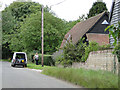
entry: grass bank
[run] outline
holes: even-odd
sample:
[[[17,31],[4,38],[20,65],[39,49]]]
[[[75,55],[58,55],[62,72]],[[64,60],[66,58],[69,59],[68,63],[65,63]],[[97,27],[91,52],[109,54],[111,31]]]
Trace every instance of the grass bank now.
[[[46,75],[48,75],[64,80],[74,83],[74,84],[82,86],[88,88],[118,88],[118,76],[109,72],[105,71],[101,71],[87,70],[81,68],[81,69],[65,68],[61,68],[54,67],[50,68],[45,68],[42,73]]]

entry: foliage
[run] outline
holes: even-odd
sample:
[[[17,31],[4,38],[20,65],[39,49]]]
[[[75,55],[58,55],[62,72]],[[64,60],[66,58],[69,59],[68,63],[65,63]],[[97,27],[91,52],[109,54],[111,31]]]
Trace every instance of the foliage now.
[[[27,18],[20,24],[22,26],[12,35],[11,36],[11,40],[10,49],[14,51],[26,51],[28,52],[34,50],[41,50],[41,23],[40,19],[41,21],[41,12],[39,12],[35,14],[32,14]],[[45,14],[44,12],[44,42],[45,40],[44,45],[44,52],[47,53],[47,52],[51,53],[56,51],[56,46],[57,48],[59,44],[60,44],[62,40],[62,35],[63,37],[62,32],[63,34],[62,30],[63,26],[62,20],[58,19],[60,18],[55,17],[51,14],[46,12]],[[15,47],[17,48],[14,48]]]
[[[94,3],[93,3],[92,7],[89,11],[88,18],[95,16],[95,15],[103,12],[103,11],[107,11],[107,8],[105,3],[103,2],[96,2]]]
[[[71,42],[66,43],[66,44],[63,49],[63,54],[62,54],[59,56],[58,57],[56,60],[56,62],[65,66],[67,65],[71,65],[73,61],[74,62],[78,62],[81,61],[82,56],[86,53],[85,52],[86,43],[83,43],[83,39],[80,39],[79,43],[76,45],[75,45]]]
[[[64,61],[63,54],[60,54],[56,56],[57,57],[52,59],[56,62],[55,63],[56,66],[60,64],[64,65]]]
[[[42,69],[53,67],[51,66],[46,66],[45,64],[43,68],[42,65],[37,65],[33,63],[28,63],[27,66],[27,68],[40,70],[44,70]]]
[[[90,44],[85,48],[85,53],[82,57],[81,59],[82,61],[86,61],[88,57],[90,52],[94,51],[103,50],[110,49],[111,45],[110,44],[106,45],[100,45],[96,42],[92,42],[94,41],[88,43]]]
[[[30,14],[30,10],[29,8],[31,5],[36,6],[36,3],[30,2],[13,2],[10,6],[5,8],[2,12],[2,28],[3,32],[2,35],[3,33],[2,38],[3,39],[2,46],[3,51],[2,54],[3,58],[7,58],[10,57],[10,53],[11,54],[13,50],[11,51],[9,47],[10,42],[11,43],[10,41],[12,37],[13,35],[13,37],[17,35],[16,34],[14,35],[12,34],[16,32],[19,27],[20,29],[20,22],[24,20],[27,16],[28,15]]]
[[[81,59],[82,61],[86,61],[88,57],[90,52],[92,51],[96,51],[100,48],[99,47],[98,43],[94,42],[89,42],[89,43],[88,47],[85,48],[85,52]]]
[[[83,40],[81,39],[77,45],[73,45],[72,42],[67,43],[65,47],[64,45],[63,52],[63,53],[59,55],[55,56],[58,58],[55,58],[55,60],[57,64],[61,64],[65,66],[66,65],[71,65],[73,61],[74,62],[85,62],[86,61],[88,57],[90,52],[94,51],[103,50],[110,49],[111,45],[107,44],[109,45],[101,45],[101,47],[98,43],[94,42],[89,42],[89,44],[87,47],[86,43],[83,43],[84,38]]]
[[[79,21],[83,21],[87,19],[88,18],[84,15],[86,14],[81,14],[83,15],[79,16],[79,20],[78,18]]]
[[[35,13],[36,11],[40,11],[41,5],[39,3],[31,2],[13,2],[10,6],[5,9],[5,10],[10,9],[10,10],[12,14],[15,18],[17,21],[23,21],[23,19],[24,19],[29,15],[32,13]]]
[[[14,2],[7,7],[1,12],[3,13],[2,15],[3,21],[2,19],[3,26],[2,24],[3,30],[3,40],[2,44],[3,52],[3,56],[8,55],[7,57],[9,57],[8,53],[9,54],[11,52],[17,51],[32,52],[33,50],[37,50],[41,51],[41,4],[33,2],[27,2],[23,0],[22,2]],[[53,15],[55,13],[51,13],[49,8],[47,6],[45,7],[44,8],[44,48],[44,53],[51,54],[57,50],[61,43],[63,39],[65,34],[77,23],[84,19],[85,16],[83,14],[80,19],[76,21],[72,21],[68,22],[59,18],[58,18]]]
[[[11,61],[10,59],[0,59],[0,61],[12,62]]]
[[[55,64],[54,59],[53,61],[52,56],[48,55],[44,55],[44,63],[42,64],[49,66],[54,66]],[[42,60],[41,59],[42,55],[39,55],[39,61],[40,65]]]
[[[15,20],[14,16],[12,16],[10,9],[5,10],[7,11],[2,11],[2,40],[3,38],[2,43],[2,52],[3,58],[8,58],[10,54],[10,52],[11,52],[9,48],[9,44],[10,38],[9,37],[12,32],[13,32],[14,26],[16,24],[16,20]]]
[[[120,61],[120,22],[117,23],[119,24],[108,26],[105,30],[105,31],[109,30],[110,34],[109,32],[109,36],[110,38],[111,34],[114,39],[114,43],[113,44],[115,48],[114,49],[114,53],[117,55],[119,63]],[[117,44],[117,40],[118,38],[118,42]]]
[[[119,21],[117,25],[113,25],[109,26],[105,29],[105,31],[109,30],[110,35],[109,33],[109,38],[111,34],[114,39],[114,41],[113,45],[115,46],[117,43],[117,39],[119,39],[120,37],[120,23]]]
[[[50,68],[45,68],[42,72],[43,74],[55,77],[59,79],[61,79],[72,83],[77,85],[82,86],[86,88],[118,88],[118,76],[110,72],[104,71],[98,70],[100,71],[88,70],[84,69],[80,68],[81,69],[68,68],[64,68],[52,67]]]
[[[117,44],[114,49],[114,52],[117,56],[119,63],[120,61],[120,44]]]
[[[10,50],[12,50],[12,52],[17,51],[22,51],[29,52],[33,50],[41,50],[41,5],[37,3],[33,2],[13,2],[10,6],[5,8],[6,9],[2,11],[3,15],[2,14],[3,22],[3,26],[2,24],[3,30],[3,45],[2,45],[4,49],[3,49],[4,51],[3,52],[9,53]],[[56,51],[56,50],[60,45],[64,36],[64,35],[68,30],[66,25],[68,25],[70,27],[69,23],[58,18],[52,15],[54,14],[50,13],[50,8],[46,7],[44,7],[44,42],[45,40],[44,47],[45,53],[50,53],[50,54]],[[3,53],[3,57],[4,55],[6,53]]]

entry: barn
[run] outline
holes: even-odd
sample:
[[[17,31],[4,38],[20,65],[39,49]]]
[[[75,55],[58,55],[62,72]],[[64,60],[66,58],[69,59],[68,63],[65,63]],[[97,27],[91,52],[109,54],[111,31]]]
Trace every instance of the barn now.
[[[60,47],[60,48],[64,47],[64,46],[67,42],[71,40],[73,44],[77,44],[81,37],[82,39],[83,37],[85,38],[85,42],[94,41],[98,43],[100,45],[104,45],[109,44],[109,31],[104,32],[106,31],[104,31],[105,29],[109,24],[108,21],[109,23],[109,16],[108,12],[105,11],[101,13],[86,20],[78,23],[65,35]]]

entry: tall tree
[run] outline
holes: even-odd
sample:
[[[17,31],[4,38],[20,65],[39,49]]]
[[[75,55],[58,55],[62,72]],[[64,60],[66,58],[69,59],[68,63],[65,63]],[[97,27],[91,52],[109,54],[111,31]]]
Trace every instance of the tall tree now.
[[[102,2],[96,1],[98,2],[93,3],[92,7],[89,11],[88,18],[89,18],[103,12],[103,11],[107,11],[107,8],[105,3],[101,1]]]
[[[13,34],[11,36],[11,40],[10,49],[14,51],[25,51],[29,52],[35,50],[39,50],[40,52],[41,48],[41,20],[40,22],[41,18],[41,14],[40,13],[42,12],[37,12],[35,15],[34,13],[29,16],[31,17],[27,17],[24,21],[24,22],[21,23],[21,27]],[[44,12],[44,49],[45,53],[49,52],[49,54],[51,54],[56,51],[56,46],[57,48],[60,44],[62,40],[62,35],[65,24],[64,23],[62,20],[56,17],[55,17],[50,13],[46,12],[45,14]]]
[[[17,33],[19,31],[17,31],[21,26],[21,24],[20,23],[24,21],[26,18],[30,16],[30,14],[35,13],[39,11],[40,11],[41,5],[39,3],[31,2],[13,2],[13,3],[9,5],[11,6],[6,7],[2,12],[2,32],[3,30],[2,35],[2,40],[3,38],[2,46],[2,50],[3,50],[2,54],[3,58],[8,58],[10,53],[9,43],[10,44],[12,43],[10,42],[12,38],[13,33]],[[47,12],[50,10],[47,8],[45,8],[45,12]]]

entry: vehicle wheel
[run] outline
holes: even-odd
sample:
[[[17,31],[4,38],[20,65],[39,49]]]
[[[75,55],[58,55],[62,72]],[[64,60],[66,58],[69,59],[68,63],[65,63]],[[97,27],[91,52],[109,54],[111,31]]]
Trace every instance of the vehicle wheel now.
[[[26,65],[23,65],[23,69],[25,66]]]
[[[27,67],[27,64],[25,64],[25,67]]]
[[[10,65],[13,67],[15,67],[15,63],[14,65]]]

